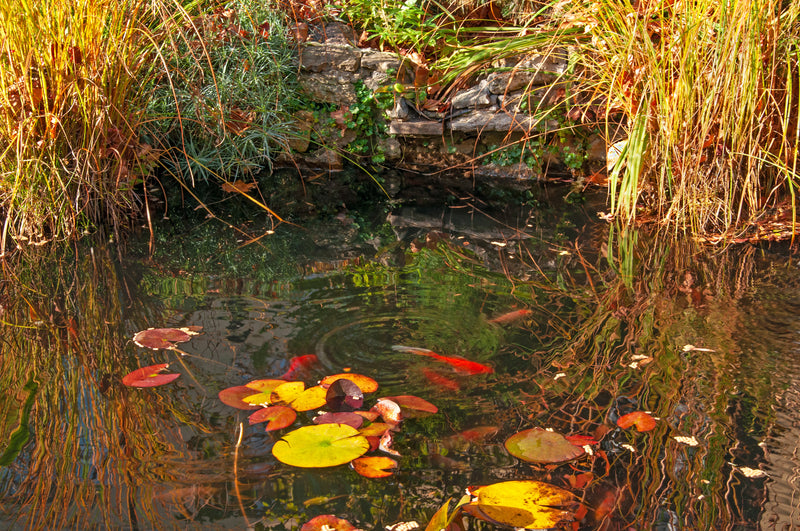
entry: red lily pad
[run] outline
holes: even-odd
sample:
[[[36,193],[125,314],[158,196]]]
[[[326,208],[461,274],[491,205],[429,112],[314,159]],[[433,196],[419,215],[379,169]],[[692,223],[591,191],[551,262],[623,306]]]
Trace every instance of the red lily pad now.
[[[345,424],[357,429],[359,429],[365,420],[363,417],[352,412],[328,412],[330,413],[325,413],[314,418],[313,421],[316,424],[336,423]]]
[[[329,407],[335,411],[352,411],[358,409],[363,405],[364,393],[356,383],[346,379],[339,379],[331,383],[326,394],[326,401]]]
[[[141,347],[155,350],[164,349],[173,349],[177,347],[177,343],[189,341],[193,336],[198,334],[202,327],[196,326],[178,328],[151,328],[136,333],[133,338],[134,343]]]
[[[400,406],[402,413],[404,417],[419,417],[426,416],[429,414],[434,414],[438,412],[438,408],[433,404],[419,397],[411,395],[397,395],[399,396],[384,397],[383,399],[389,400]]]
[[[180,376],[178,373],[164,374],[160,372],[167,368],[170,364],[164,363],[145,367],[135,370],[131,372],[122,378],[122,383],[127,386],[144,388],[145,387],[151,387],[160,386],[172,382]]]
[[[245,402],[244,399],[260,393],[256,390],[245,386],[234,386],[221,390],[218,394],[219,399],[225,404],[238,409],[247,410],[255,410],[261,408],[260,405],[249,402]]]
[[[300,531],[356,531],[356,527],[346,520],[337,517],[333,515],[319,515],[304,524],[300,529]]]
[[[655,428],[656,420],[649,414],[643,411],[634,411],[634,412],[624,415],[617,420],[617,425],[621,428],[626,429],[634,425],[639,432],[649,431]]]
[[[294,409],[287,406],[277,405],[263,408],[255,412],[248,417],[249,424],[251,425],[267,421],[266,431],[274,431],[282,429],[292,424],[295,420],[297,415]]]
[[[398,463],[393,459],[383,456],[370,456],[368,457],[361,457],[352,461],[351,464],[356,472],[360,475],[369,478],[378,478],[391,476],[394,473],[390,470],[398,467]]]
[[[573,445],[561,434],[538,428],[533,428],[516,433],[505,441],[505,447],[510,454],[524,461],[541,464],[555,464],[570,461],[583,456],[585,452],[581,447]]]

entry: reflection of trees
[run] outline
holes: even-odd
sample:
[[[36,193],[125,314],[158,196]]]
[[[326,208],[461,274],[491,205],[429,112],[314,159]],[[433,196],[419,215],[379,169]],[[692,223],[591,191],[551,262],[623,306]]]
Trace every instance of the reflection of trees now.
[[[19,428],[26,381],[38,383],[28,424],[30,439],[11,463],[0,471],[0,505],[4,520],[14,523],[14,528],[71,529],[157,527],[161,521],[173,522],[175,512],[190,518],[214,498],[210,483],[223,481],[224,477],[209,478],[207,465],[198,465],[198,450],[190,448],[188,433],[206,429],[200,416],[189,414],[183,406],[171,403],[163,393],[124,388],[119,378],[137,365],[123,334],[122,283],[108,254],[97,248],[92,252],[58,260],[28,257],[15,266],[5,265],[6,284],[3,299],[0,385],[5,391],[0,397],[0,440],[5,441]],[[177,413],[188,424],[181,427],[167,418]]]

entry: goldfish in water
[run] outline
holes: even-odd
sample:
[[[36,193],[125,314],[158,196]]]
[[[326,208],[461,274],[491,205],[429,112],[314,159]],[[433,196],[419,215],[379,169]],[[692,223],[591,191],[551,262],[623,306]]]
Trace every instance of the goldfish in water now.
[[[532,315],[532,310],[528,309],[521,309],[512,311],[494,318],[490,319],[489,322],[499,324],[503,324],[510,323],[515,321]]]
[[[288,370],[278,378],[286,380],[293,378],[298,373],[308,370],[319,363],[318,357],[313,354],[309,354],[305,355],[297,356],[291,359]]]
[[[459,383],[428,368],[423,368],[422,372],[427,381],[439,387],[451,390],[452,391],[459,391],[460,387]]]
[[[401,352],[406,352],[429,357],[448,364],[458,371],[464,373],[471,375],[490,373],[494,372],[493,368],[487,365],[472,361],[459,357],[444,356],[427,349],[421,348],[398,345],[394,345],[391,349]]]

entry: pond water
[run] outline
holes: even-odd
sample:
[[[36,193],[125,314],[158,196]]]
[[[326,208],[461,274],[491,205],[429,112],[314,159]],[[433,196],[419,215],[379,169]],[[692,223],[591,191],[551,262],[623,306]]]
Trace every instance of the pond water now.
[[[414,521],[423,530],[435,512],[450,499],[451,510],[466,488],[512,480],[537,480],[566,489],[575,496],[564,529],[800,529],[800,278],[797,259],[781,244],[700,250],[688,242],[666,240],[592,221],[595,209],[538,205],[500,214],[470,208],[396,209],[386,221],[345,214],[306,227],[248,228],[256,242],[212,222],[160,227],[152,256],[145,241],[119,259],[114,248],[95,243],[6,265],[0,291],[2,361],[0,419],[0,529],[297,529],[317,515],[332,514],[366,531]],[[393,433],[394,474],[380,479],[363,478],[349,466],[297,468],[277,461],[271,447],[291,429],[310,424],[314,413],[300,413],[291,428],[267,433],[263,424],[247,425],[250,412],[221,403],[220,390],[287,373],[295,356],[317,356],[291,376],[311,386],[326,375],[349,371],[374,378],[380,389],[365,395],[365,410],[381,396],[415,395],[437,406],[438,413],[404,419]],[[572,461],[556,465],[530,464],[510,455],[503,443],[514,433],[537,427],[582,437],[590,452]],[[145,328],[200,326],[202,331],[175,351],[141,349],[130,338]],[[140,389],[121,385],[122,377],[137,368],[166,362],[180,377],[168,385]],[[656,419],[652,431],[618,427],[617,419],[639,410]],[[459,512],[453,529],[495,529],[501,526]],[[492,369],[472,375],[453,367],[459,356]],[[398,345],[432,350],[440,358],[394,347]]]

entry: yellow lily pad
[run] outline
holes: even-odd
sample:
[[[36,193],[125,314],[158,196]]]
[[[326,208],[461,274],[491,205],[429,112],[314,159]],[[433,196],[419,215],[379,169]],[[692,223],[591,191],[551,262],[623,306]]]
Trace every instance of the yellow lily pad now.
[[[330,467],[347,463],[361,456],[369,450],[369,442],[356,429],[344,424],[321,424],[302,427],[287,434],[273,446],[272,452],[275,458],[284,463],[293,466],[307,468]]]
[[[569,509],[575,499],[571,492],[549,484],[531,480],[502,482],[469,490],[474,500],[461,508],[467,513],[491,522],[522,529],[549,529],[557,526],[562,522],[573,517],[574,512]]]

